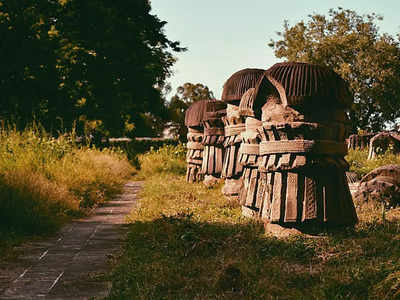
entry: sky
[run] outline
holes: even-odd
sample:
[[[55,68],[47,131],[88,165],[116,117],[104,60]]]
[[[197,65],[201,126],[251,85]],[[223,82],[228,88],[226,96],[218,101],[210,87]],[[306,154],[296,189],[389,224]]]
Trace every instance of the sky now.
[[[258,68],[265,69],[282,60],[275,57],[273,51],[267,44],[272,39],[278,40],[277,32],[283,30],[284,20],[289,20],[289,25],[293,25],[302,20],[307,21],[307,16],[314,13],[327,14],[329,9],[339,7],[355,10],[358,14],[377,13],[385,18],[377,24],[381,33],[385,32],[394,36],[400,33],[400,21],[399,17],[400,5],[400,0],[382,0],[378,1],[364,0],[288,0],[284,1],[248,0],[151,0],[152,9],[151,14],[157,15],[160,20],[168,22],[164,28],[167,38],[173,41],[180,41],[182,47],[187,47],[188,51],[174,55],[179,59],[173,68],[174,75],[167,80],[172,85],[172,91],[167,97],[171,97],[176,93],[176,88],[187,82],[204,84],[210,88],[216,98],[220,99],[224,82],[235,72],[245,68]]]

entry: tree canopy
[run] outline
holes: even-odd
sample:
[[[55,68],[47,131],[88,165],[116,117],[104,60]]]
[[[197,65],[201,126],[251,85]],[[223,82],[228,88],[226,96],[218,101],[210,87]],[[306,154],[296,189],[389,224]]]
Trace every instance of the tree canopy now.
[[[168,107],[169,115],[169,119],[172,120],[173,133],[178,136],[182,140],[186,140],[187,129],[184,123],[185,119],[185,113],[188,107],[196,101],[201,100],[211,99],[215,99],[213,92],[206,86],[200,83],[195,84],[191,83],[185,83],[184,85],[177,88],[177,93],[172,97]]]
[[[288,61],[297,61],[325,65],[332,68],[345,79],[349,82],[350,87],[354,94],[355,102],[348,114],[353,124],[353,129],[381,130],[387,125],[394,125],[395,120],[400,117],[400,56],[399,37],[394,37],[385,33],[381,34],[377,25],[378,21],[382,20],[381,16],[374,14],[360,15],[352,10],[340,8],[330,9],[327,16],[316,13],[308,16],[308,22],[301,21],[291,27],[287,21],[284,22],[284,31],[276,33],[280,37],[276,40],[271,40],[269,46],[273,48],[276,56],[280,58],[284,58]]]
[[[150,2],[146,0],[118,0],[114,1],[100,0],[36,0],[30,1],[0,0],[0,32],[2,39],[0,50],[0,88],[1,92],[0,119],[13,121],[23,125],[35,119],[50,129],[70,128],[76,119],[84,125],[91,122],[92,126],[114,135],[119,135],[133,128],[134,135],[143,130],[139,127],[160,118],[168,117],[162,92],[167,77],[171,75],[171,68],[175,61],[174,52],[184,51],[179,42],[171,41],[166,37],[163,28],[166,22],[151,14]]]

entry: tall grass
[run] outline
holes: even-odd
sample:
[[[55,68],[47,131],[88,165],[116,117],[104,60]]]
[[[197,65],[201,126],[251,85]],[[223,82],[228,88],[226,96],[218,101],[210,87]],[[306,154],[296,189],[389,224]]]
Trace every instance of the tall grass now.
[[[84,214],[95,205],[104,201],[112,194],[116,192],[126,179],[132,175],[133,169],[123,153],[105,149],[101,151],[94,148],[79,147],[74,143],[75,138],[71,135],[65,135],[56,139],[37,129],[33,128],[22,131],[2,128],[0,132],[0,241],[12,233],[23,234],[38,234],[55,230],[62,221],[67,218]]]
[[[400,164],[400,156],[395,154],[389,150],[384,153],[377,155],[374,159],[368,160],[368,149],[359,150],[359,149],[354,150],[350,149],[346,158],[350,165],[350,171],[354,172],[360,177],[365,175],[374,169],[385,165],[394,164]]]
[[[158,174],[171,174],[184,175],[186,171],[186,163],[184,159],[186,155],[186,147],[182,143],[177,145],[166,145],[160,148],[156,149],[152,149],[148,152],[144,154],[139,155],[138,158],[140,165],[140,169],[139,178],[146,178],[153,175]]]

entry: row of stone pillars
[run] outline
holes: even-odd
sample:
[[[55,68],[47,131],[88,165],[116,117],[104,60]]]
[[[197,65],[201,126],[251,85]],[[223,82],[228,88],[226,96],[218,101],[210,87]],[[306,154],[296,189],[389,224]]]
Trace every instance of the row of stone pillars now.
[[[351,105],[352,99],[346,83],[333,71],[321,66],[302,63],[279,63],[265,71],[260,69],[245,69],[235,73],[225,82],[221,100],[207,100],[195,102],[187,111],[185,122],[188,127],[187,180],[191,182],[202,180],[207,184],[211,184],[221,177],[226,181],[222,191],[224,195],[241,204],[243,215],[263,220],[267,231],[278,234],[303,232],[318,233],[329,228],[352,226],[358,221],[345,175],[348,165],[344,159],[347,149],[345,139],[348,135],[349,124],[345,110]]]

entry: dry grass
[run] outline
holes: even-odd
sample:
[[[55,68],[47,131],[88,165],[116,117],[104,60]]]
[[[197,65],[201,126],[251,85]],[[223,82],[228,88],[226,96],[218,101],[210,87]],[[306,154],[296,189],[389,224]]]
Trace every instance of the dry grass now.
[[[119,187],[133,174],[133,168],[123,154],[105,149],[101,151],[94,149],[78,147],[74,142],[74,136],[65,136],[59,139],[55,139],[38,130],[32,129],[21,132],[11,129],[1,129],[0,134],[0,238],[2,245],[0,252],[4,250],[4,245],[19,241],[21,236],[46,233],[56,230],[65,219],[85,214],[94,206],[104,201],[119,189]]]
[[[109,299],[396,299],[400,297],[400,209],[388,211],[383,219],[380,204],[357,204],[357,210],[360,221],[354,230],[323,234],[317,238],[296,237],[281,239],[265,236],[261,223],[242,217],[239,207],[229,203],[222,197],[219,185],[214,189],[208,189],[201,184],[187,184],[182,176],[169,172],[147,177],[139,208],[130,215],[131,222],[130,233],[126,250],[112,276],[113,285]],[[163,163],[168,159],[164,154]]]

